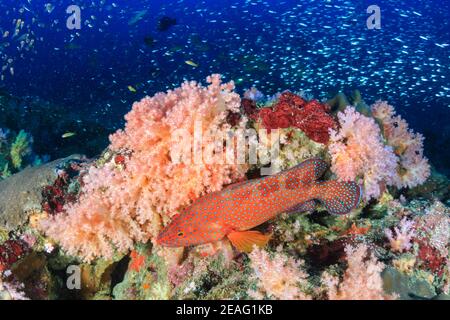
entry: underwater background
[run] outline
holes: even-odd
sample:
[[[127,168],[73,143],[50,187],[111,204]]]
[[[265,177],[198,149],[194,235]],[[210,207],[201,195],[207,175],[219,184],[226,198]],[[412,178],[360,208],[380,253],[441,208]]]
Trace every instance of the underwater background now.
[[[63,132],[88,127],[92,133],[65,140],[57,136],[36,135],[41,128],[34,130],[36,152],[54,158],[68,155],[68,144],[72,143],[90,156],[97,154],[107,145],[106,135],[123,125],[123,117],[133,102],[145,96],[176,87],[184,80],[200,80],[212,73],[221,73],[226,80],[234,80],[239,92],[254,86],[266,94],[271,95],[284,90],[303,91],[318,99],[326,99],[341,91],[349,94],[357,88],[366,101],[389,100],[409,123],[426,137],[425,153],[441,172],[449,175],[450,97],[450,31],[448,15],[450,3],[446,1],[375,1],[381,9],[381,29],[368,30],[366,9],[373,1],[179,1],[80,1],[82,25],[80,30],[69,30],[66,26],[68,1],[4,0],[0,4],[1,58],[3,68],[0,84],[3,91],[18,97],[30,97],[51,102],[52,108],[66,114]],[[175,24],[159,30],[158,23],[165,16],[176,20]],[[95,131],[97,126],[98,146],[86,147]],[[17,18],[24,22],[18,33],[14,34]],[[88,123],[68,124],[69,118]],[[25,101],[17,108],[27,108]],[[184,62],[193,61],[196,67]]]

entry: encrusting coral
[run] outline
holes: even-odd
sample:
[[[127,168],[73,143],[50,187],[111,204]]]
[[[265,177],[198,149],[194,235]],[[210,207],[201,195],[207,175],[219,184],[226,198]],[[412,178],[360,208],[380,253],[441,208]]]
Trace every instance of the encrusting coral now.
[[[287,91],[277,95],[273,101],[267,99],[263,107],[258,108],[258,103],[263,103],[265,96],[254,88],[244,93],[244,97],[241,102],[241,111],[250,118],[250,125],[259,132],[256,139],[249,139],[250,149],[254,146],[258,154],[258,162],[255,167],[271,165],[272,173],[277,173],[283,170],[291,168],[310,158],[316,157],[323,158],[327,156],[326,145],[329,138],[328,129],[336,127],[336,123],[330,112],[328,105],[320,103],[316,100],[306,101],[303,97]],[[279,144],[276,157],[271,157],[275,143]],[[268,130],[263,134],[261,130]]]
[[[229,131],[245,127],[246,118],[242,117],[234,127],[227,123],[228,114],[239,112],[240,96],[233,92],[233,83],[222,84],[219,75],[208,77],[209,87],[203,87],[195,82],[185,82],[180,88],[148,97],[133,105],[133,109],[126,116],[126,127],[111,136],[110,151],[120,154],[101,167],[93,165],[83,179],[82,194],[76,203],[68,205],[65,213],[59,214],[43,223],[42,227],[46,234],[58,241],[69,254],[81,256],[84,260],[89,261],[96,257],[112,258],[115,250],[122,252],[131,248],[135,242],[145,242],[157,235],[163,225],[180,209],[206,193],[220,190],[223,186],[239,180],[243,178],[247,168],[245,164],[226,164],[222,154],[209,152],[209,161],[172,161],[173,150],[187,150],[191,154],[191,148],[198,148],[205,155],[208,151],[208,147],[215,143],[215,137],[222,137]],[[195,127],[199,123],[204,137],[200,142],[194,141]],[[179,133],[185,138],[181,140]]]
[[[272,168],[272,173],[277,173],[295,166],[310,158],[324,158],[327,156],[326,145],[316,142],[311,139],[302,131],[296,128],[286,128],[284,129],[280,129],[279,135],[279,139],[274,139],[266,135],[259,135],[259,141],[256,141],[256,149],[259,155],[259,162],[256,167],[269,165],[270,164]],[[277,157],[271,160],[270,153],[275,142],[279,143],[279,151]]]
[[[24,241],[20,239],[14,240],[10,239],[3,242],[0,246],[0,274],[5,271],[10,269],[10,267],[28,253],[30,249],[29,245]]]
[[[212,75],[207,86],[187,81],[179,88],[137,101],[126,117],[126,127],[110,136],[110,145],[99,158],[93,161],[82,158],[47,168],[50,179],[36,180],[38,200],[27,214],[12,227],[9,215],[7,229],[0,218],[0,298],[21,298],[44,299],[52,298],[117,299],[409,299],[448,299],[450,284],[448,197],[444,191],[449,186],[445,179],[433,187],[440,201],[421,196],[428,190],[416,188],[413,197],[404,189],[422,183],[426,178],[429,165],[423,154],[422,136],[411,131],[388,103],[376,102],[370,111],[359,96],[349,102],[346,98],[333,113],[329,105],[287,91],[270,98],[253,88],[241,99],[234,91],[233,83],[221,83],[220,76]],[[169,248],[154,240],[160,231],[178,214],[204,195],[220,190],[229,184],[261,176],[259,170],[270,163],[277,171],[285,170],[315,156],[332,165],[323,175],[323,179],[355,180],[363,185],[365,201],[350,215],[330,215],[325,206],[318,206],[308,211],[284,213],[252,230],[270,234],[270,240],[264,248],[255,248],[248,254],[235,250],[227,239],[188,247]],[[250,129],[279,132],[280,151],[277,158],[245,164],[227,161],[226,139]],[[74,265],[81,267],[82,290],[67,293],[63,269]],[[0,130],[0,148],[10,161],[10,147],[16,138]],[[257,148],[270,149],[272,143],[267,136],[258,135],[255,141]],[[0,191],[15,195],[11,190],[23,190],[9,186]],[[20,173],[0,183],[19,181]]]

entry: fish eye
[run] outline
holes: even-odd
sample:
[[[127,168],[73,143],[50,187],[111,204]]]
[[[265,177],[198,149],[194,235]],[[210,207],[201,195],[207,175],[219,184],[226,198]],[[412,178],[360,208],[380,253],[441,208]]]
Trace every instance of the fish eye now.
[[[179,231],[177,235],[180,237],[184,235],[184,232],[180,231]]]

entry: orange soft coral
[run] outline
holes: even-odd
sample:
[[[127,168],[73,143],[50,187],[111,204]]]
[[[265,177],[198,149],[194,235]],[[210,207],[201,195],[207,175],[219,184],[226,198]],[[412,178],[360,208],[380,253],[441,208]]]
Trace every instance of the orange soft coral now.
[[[204,194],[222,189],[223,186],[243,178],[248,167],[232,162],[224,163],[223,154],[216,152],[212,153],[207,151],[208,146],[214,145],[216,137],[222,137],[239,128],[245,128],[246,119],[242,117],[234,127],[226,122],[228,114],[238,112],[240,105],[240,96],[233,92],[234,87],[233,83],[222,84],[219,75],[208,77],[209,87],[204,87],[194,82],[185,82],[181,87],[166,93],[159,93],[152,97],[147,97],[134,104],[132,109],[126,116],[127,123],[124,130],[120,130],[111,136],[111,151],[128,155],[120,159],[120,166],[113,160],[100,167],[92,166],[84,178],[81,196],[76,203],[65,207],[65,212],[43,222],[42,227],[46,234],[58,241],[69,254],[81,256],[84,260],[89,261],[97,257],[111,258],[116,250],[122,252],[131,248],[135,242],[144,242],[154,238],[166,222],[182,208]],[[186,150],[186,146],[189,154],[197,152],[191,161],[172,161],[173,150]],[[204,138],[193,147],[194,128],[197,124],[200,126]],[[209,154],[208,158],[195,159],[199,154]]]

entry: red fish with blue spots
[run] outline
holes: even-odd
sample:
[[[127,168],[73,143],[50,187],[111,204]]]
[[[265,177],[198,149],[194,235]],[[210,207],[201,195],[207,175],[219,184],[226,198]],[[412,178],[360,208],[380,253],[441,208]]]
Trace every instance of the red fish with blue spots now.
[[[218,192],[211,193],[199,199],[181,213],[173,218],[171,222],[158,236],[157,243],[164,246],[177,247],[196,245],[217,241],[227,237],[238,250],[245,252],[252,251],[253,245],[264,246],[268,241],[270,236],[251,229],[271,219],[284,212],[295,212],[310,211],[314,209],[318,200],[330,214],[346,214],[359,205],[362,194],[361,187],[354,182],[324,181],[318,181],[327,168],[327,164],[321,159],[310,159],[293,168],[275,175],[231,185]]]

